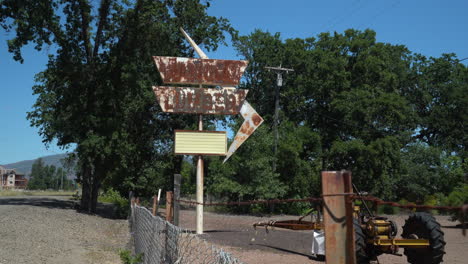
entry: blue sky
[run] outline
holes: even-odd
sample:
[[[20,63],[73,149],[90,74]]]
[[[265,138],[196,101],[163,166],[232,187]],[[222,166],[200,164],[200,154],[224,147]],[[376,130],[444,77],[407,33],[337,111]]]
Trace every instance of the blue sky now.
[[[443,53],[456,53],[460,59],[468,57],[468,1],[464,0],[347,0],[321,0],[291,0],[287,1],[273,0],[214,0],[209,10],[209,15],[222,16],[230,20],[233,26],[243,35],[249,34],[256,28],[274,33],[279,31],[283,38],[310,37],[324,31],[341,32],[349,28],[363,29],[370,28],[376,31],[378,41],[405,45],[412,51],[428,56],[439,56]],[[44,69],[48,55],[52,50],[35,51],[31,46],[24,49],[25,64],[16,63],[7,51],[6,41],[10,37],[0,30],[0,122],[2,126],[0,130],[0,165],[22,160],[66,152],[53,144],[47,149],[43,144],[37,128],[31,128],[25,116],[35,101],[31,88],[34,84],[34,75]],[[237,59],[236,50],[229,46],[220,48],[215,52],[207,53],[211,58],[226,59]]]

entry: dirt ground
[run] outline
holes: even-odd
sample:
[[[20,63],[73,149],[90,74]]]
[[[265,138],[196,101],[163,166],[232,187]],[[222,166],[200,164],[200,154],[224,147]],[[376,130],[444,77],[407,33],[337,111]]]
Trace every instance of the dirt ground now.
[[[101,216],[82,214],[73,209],[74,203],[67,197],[39,197],[30,196],[26,197],[0,197],[0,264],[81,264],[85,263],[98,264],[121,263],[117,251],[126,247],[130,237],[127,220],[108,219],[105,213]],[[106,212],[104,207],[102,213]]]
[[[231,253],[234,256],[246,263],[266,264],[279,263],[299,264],[308,263],[324,263],[326,262],[314,260],[311,253],[311,231],[295,231],[280,229],[271,230],[267,233],[264,228],[253,229],[252,224],[261,221],[276,220],[297,219],[297,216],[285,216],[261,217],[230,215],[222,215],[211,213],[204,213],[204,227],[205,233],[202,237]],[[445,250],[444,263],[458,264],[467,263],[468,255],[468,237],[463,237],[461,229],[455,227],[457,223],[450,221],[447,216],[436,216],[437,220],[442,226],[447,244]],[[195,212],[192,210],[183,210],[181,213],[181,226],[188,229],[194,230],[195,226]],[[407,263],[405,256],[395,256],[386,254],[378,257],[381,264],[400,264]],[[401,215],[399,216],[389,216],[389,218],[396,221],[399,228],[398,237],[401,233],[401,229],[407,216]],[[400,253],[403,254],[403,249],[400,249]]]
[[[89,215],[76,212],[73,208],[75,204],[66,197],[0,197],[0,264],[79,264],[83,263],[98,264],[120,263],[117,250],[127,248],[130,237],[127,220],[110,219],[105,207],[101,208],[102,215]],[[285,216],[263,217],[215,214],[206,212],[204,216],[204,223],[205,233],[202,237],[246,263],[270,264],[277,263],[301,264],[306,263],[325,263],[313,259],[310,251],[311,243],[311,231],[294,231],[277,229],[271,230],[267,233],[264,228],[253,229],[252,224],[259,221],[297,219],[297,216]],[[468,258],[468,237],[463,237],[461,229],[455,227],[455,223],[450,221],[444,216],[438,216],[437,220],[442,224],[447,243],[444,263],[463,264]],[[181,226],[191,230],[195,229],[195,212],[191,210],[181,210]],[[407,263],[405,257],[385,255],[378,257],[381,264],[396,264]],[[389,217],[395,220],[401,228],[406,216]]]

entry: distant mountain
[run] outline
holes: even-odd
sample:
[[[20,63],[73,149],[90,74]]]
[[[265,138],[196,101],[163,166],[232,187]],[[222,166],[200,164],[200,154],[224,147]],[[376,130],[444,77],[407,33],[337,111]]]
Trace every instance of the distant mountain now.
[[[37,159],[33,160],[26,160],[8,164],[1,165],[4,167],[10,169],[15,169],[17,172],[25,174],[28,178],[31,172],[32,165],[36,160]],[[55,154],[57,155],[53,155],[40,157],[43,161],[45,165],[53,165],[58,168],[63,168],[63,166],[61,162],[62,159],[66,158],[67,154]],[[74,172],[73,172],[68,175],[68,178],[75,178]]]

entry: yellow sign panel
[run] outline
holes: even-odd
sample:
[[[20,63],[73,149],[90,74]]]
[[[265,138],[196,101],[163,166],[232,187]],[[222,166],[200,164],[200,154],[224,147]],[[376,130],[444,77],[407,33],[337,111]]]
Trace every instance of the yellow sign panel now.
[[[197,131],[175,130],[175,154],[184,155],[212,155],[225,156],[227,151],[227,135],[225,131]]]

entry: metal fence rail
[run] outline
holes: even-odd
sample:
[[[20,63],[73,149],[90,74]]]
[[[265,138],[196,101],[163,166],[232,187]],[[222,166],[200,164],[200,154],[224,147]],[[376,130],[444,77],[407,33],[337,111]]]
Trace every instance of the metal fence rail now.
[[[210,244],[188,230],[182,229],[172,224],[157,216],[153,216],[151,212],[144,207],[133,205],[130,221],[130,225],[136,254],[143,253],[143,264],[160,264],[158,263],[178,264],[240,264],[241,262],[233,257],[228,253]]]

